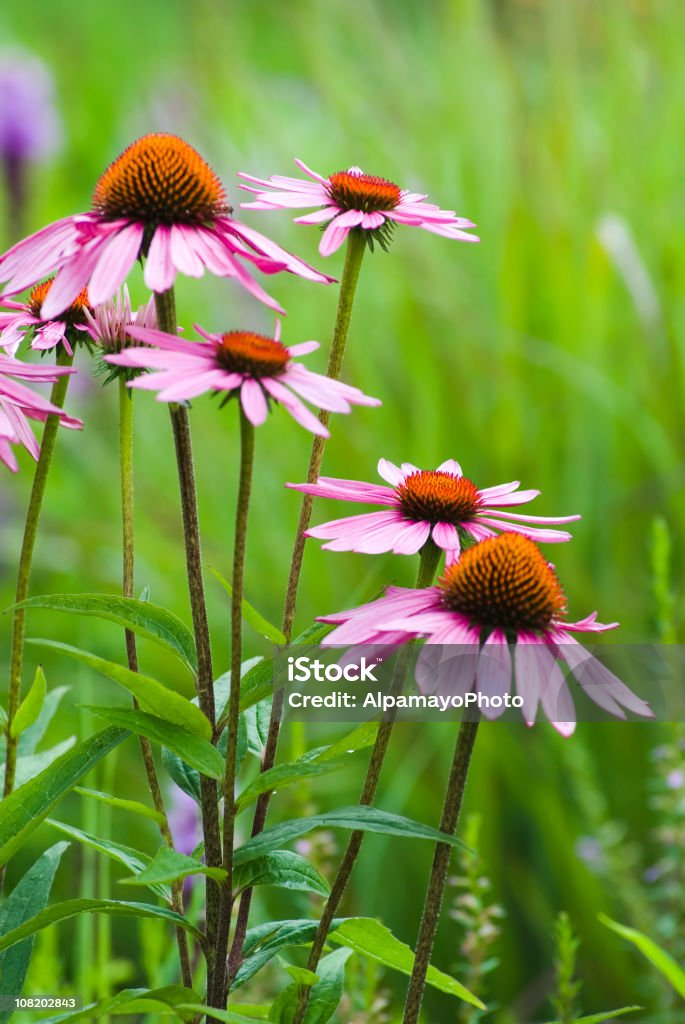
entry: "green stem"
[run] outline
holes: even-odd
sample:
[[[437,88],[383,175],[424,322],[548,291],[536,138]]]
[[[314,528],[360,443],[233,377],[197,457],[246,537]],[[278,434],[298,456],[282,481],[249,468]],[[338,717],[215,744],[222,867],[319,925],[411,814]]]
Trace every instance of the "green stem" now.
[[[185,406],[170,405],[170,414],[175,445],[181,501],[188,586],[198,663],[197,690],[200,707],[216,731],[211,648],[204,589],[197,500],[189,419]],[[201,806],[205,855],[208,866],[221,867],[221,843],[218,804],[218,790],[215,782],[200,774]],[[212,992],[214,981],[214,954],[220,904],[220,891],[217,882],[207,877],[206,885],[207,977],[208,999]],[[154,293],[159,328],[175,336],[177,327],[173,288],[163,293]]]
[[[354,831],[351,835],[328,899],[324,908],[311,948],[307,963],[307,969],[316,972],[332,922],[336,915],[363,843],[364,835],[363,831]],[[373,802],[393,729],[395,716],[391,712],[380,724],[368,766],[359,802],[362,805],[369,805]],[[432,584],[442,553],[430,538],[421,551],[416,584],[417,588],[426,588]],[[405,643],[399,651],[389,691],[394,696],[402,690],[414,649],[413,644]],[[293,1024],[300,1024],[304,1019],[311,989],[303,986],[300,993]]]
[[[125,376],[119,375],[119,416],[120,472],[122,510],[123,596],[129,598],[135,595],[135,535],[134,512],[133,443],[133,392],[126,387]],[[173,841],[155,765],[150,740],[140,735],[139,742],[147,779],[154,807],[160,816],[159,825],[160,833],[167,846],[173,849]],[[176,932],[183,983],[188,988],[192,988],[192,976],[187,935],[184,929],[177,927]],[[138,671],[137,648],[135,634],[129,630],[125,630],[125,638],[128,667],[133,673]],[[183,881],[172,883],[172,908],[176,912],[183,915]]]
[[[255,436],[254,427],[240,408],[240,429],[241,445],[238,495],[236,513],[232,582],[231,633],[231,683],[227,722],[227,742],[224,786],[223,865],[228,874],[223,892],[217,942],[217,962],[215,982],[217,1000],[223,998],[224,1003],[215,1002],[217,1006],[225,1004],[226,964],[232,903],[235,814],[235,789],[240,703],[240,687],[242,656],[242,607],[244,591],[244,574],[248,517],[252,484]]]
[[[34,476],[26,517],[18,570],[15,600],[17,604],[26,600],[29,594],[31,570],[39,521],[60,424],[60,415],[51,412],[46,418],[40,452]],[[18,737],[11,737],[11,726],[20,704],[25,636],[25,624],[26,610],[21,608],[14,611],[11,645],[9,695],[7,717],[7,742],[4,793],[5,798],[13,791],[15,781]],[[60,409],[64,406],[70,375],[65,374],[53,382],[50,399],[53,405]],[[71,367],[74,358],[61,345],[56,362],[59,367]],[[3,870],[0,874],[0,889],[4,875]]]
[[[326,373],[329,378],[338,380],[342,369],[352,310],[361,266],[366,244],[363,230],[352,230],[348,235],[345,260],[340,287],[338,304],[329,359]],[[287,587],[282,631],[289,643],[292,635],[305,543],[305,534],[310,522],[313,503],[312,495],[304,495],[296,531]],[[269,770],[275,763],[283,705],[283,690],[279,689],[274,694],[266,743],[261,768],[262,772]],[[239,965],[248,921],[252,891],[249,887],[242,895],[229,963],[229,982]],[[313,439],[307,478],[307,482],[312,483],[318,479],[325,449],[326,439],[317,435]],[[257,801],[251,835],[255,836],[264,830],[271,794],[265,792]],[[319,421],[327,427],[331,417],[330,411],[320,410]]]
[[[414,964],[408,988],[403,1020],[403,1024],[417,1024],[422,1003],[426,980],[446,884],[452,847],[447,844],[438,843],[435,850],[416,949]],[[440,825],[440,831],[452,836],[457,827],[465,790],[469,766],[479,723],[477,718],[475,721],[463,721],[460,727],[446,792]]]

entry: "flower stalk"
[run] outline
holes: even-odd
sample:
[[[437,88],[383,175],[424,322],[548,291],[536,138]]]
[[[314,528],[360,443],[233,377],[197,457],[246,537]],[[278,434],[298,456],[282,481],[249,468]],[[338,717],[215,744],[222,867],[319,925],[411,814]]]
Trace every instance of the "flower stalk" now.
[[[255,435],[254,427],[240,406],[240,456],[239,483],[236,514],[232,580],[231,637],[231,683],[227,716],[227,741],[224,786],[223,864],[227,874],[222,900],[217,939],[217,967],[215,981],[218,998],[225,997],[225,969],[228,947],[232,901],[234,844],[235,834],[235,788],[240,706],[240,688],[242,657],[242,611],[247,530],[253,471]]]
[[[39,457],[37,463],[28,505],[18,569],[15,603],[19,604],[28,598],[32,565],[39,522],[60,424],[60,415],[51,412],[46,418]],[[23,607],[14,610],[11,644],[9,694],[7,716],[7,745],[3,796],[8,797],[14,788],[16,769],[18,738],[12,736],[11,726],[20,704],[25,638],[25,627],[26,611]],[[52,404],[59,409],[63,409],[70,375],[66,374],[57,378],[52,387],[50,399]],[[64,348],[60,347],[56,360],[58,366],[71,367],[74,355],[69,355]],[[4,869],[0,869],[0,889],[4,878]]]
[[[120,472],[122,510],[123,596],[130,599],[134,596],[135,574],[135,541],[133,463],[133,395],[126,385],[125,376],[119,375],[119,416]],[[155,765],[150,740],[144,736],[139,736],[139,742],[147,779],[154,807],[159,816],[159,827],[162,838],[168,847],[173,849],[174,845]],[[192,989],[192,973],[186,932],[180,926],[176,931],[183,985]],[[128,668],[134,672],[138,671],[137,647],[135,634],[130,630],[125,630],[125,638]],[[172,882],[172,908],[176,913],[183,914],[183,881]],[[134,698],[134,707],[139,706]]]
[[[203,579],[197,499],[189,419],[186,408],[176,405],[170,405],[170,414],[175,445],[179,480],[188,584],[198,663],[197,690],[200,708],[207,717],[214,731],[216,724],[214,699],[212,658]],[[207,866],[220,867],[222,858],[218,805],[218,791],[215,781],[200,775],[202,822]],[[220,906],[220,890],[216,881],[207,877],[206,886],[208,996],[210,999],[214,984],[214,953]],[[177,325],[173,288],[161,293],[155,293],[155,305],[159,328],[172,335],[176,333]]]
[[[417,1024],[422,1003],[426,980],[446,884],[452,847],[447,844],[441,843],[436,845],[416,948],[414,964],[408,989],[403,1020],[403,1024]],[[439,830],[452,836],[457,827],[464,795],[470,762],[476,738],[479,722],[478,718],[470,721],[463,721],[459,731],[446,792]]]
[[[332,342],[326,373],[329,378],[336,380],[340,378],[359,275],[366,246],[364,233],[360,230],[349,232]],[[310,523],[314,498],[304,494],[297,526],[287,585],[282,631],[288,642],[292,639],[297,597],[305,544],[305,533]],[[274,692],[268,731],[261,768],[262,772],[269,770],[275,763],[283,706],[283,689]],[[239,967],[248,920],[253,889],[249,888],[242,894],[228,968],[229,982]],[[325,449],[326,438],[315,434],[312,444],[307,479],[311,483],[318,479]],[[251,835],[255,836],[264,830],[271,793],[263,793],[257,800]],[[321,409],[318,420],[327,428],[331,417],[331,411]]]
[[[331,925],[336,915],[363,843],[364,833],[358,830],[352,832],[317,929],[307,961],[307,970],[316,973]],[[394,725],[395,714],[391,711],[380,724],[368,766],[359,803],[366,806],[373,803]],[[416,587],[425,588],[432,584],[442,554],[441,550],[430,539],[421,550]],[[405,644],[399,651],[389,691],[390,695],[397,695],[401,690],[406,678],[414,648],[412,644]],[[302,987],[293,1024],[302,1024],[307,1009],[310,988]]]

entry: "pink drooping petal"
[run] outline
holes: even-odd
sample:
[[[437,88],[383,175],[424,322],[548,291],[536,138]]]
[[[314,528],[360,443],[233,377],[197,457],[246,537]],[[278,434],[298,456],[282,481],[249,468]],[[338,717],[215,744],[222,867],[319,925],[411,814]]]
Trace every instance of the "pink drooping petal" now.
[[[415,676],[418,688],[422,694],[456,698],[462,698],[473,689],[475,683],[479,648],[476,640],[475,644],[466,626],[455,624],[453,635],[459,635],[463,640],[436,644],[428,643],[423,646],[416,663]]]
[[[165,225],[159,225],[155,231],[150,244],[144,272],[144,283],[152,291],[159,293],[164,292],[171,288],[175,280],[176,272],[171,254],[171,232],[169,227]]]
[[[520,534],[540,543],[551,543],[564,542],[572,539],[572,535],[564,531],[535,529],[516,523],[510,523],[504,524],[491,517],[479,516],[479,522],[498,529]]]
[[[364,213],[361,222],[361,227],[366,230],[374,230],[381,226],[385,221],[385,215],[380,212],[373,212],[369,213]]]
[[[485,505],[489,510],[491,515],[501,519],[519,522],[525,522],[545,524],[561,524],[580,520],[583,516],[579,515],[562,516],[558,517],[525,515],[517,512],[507,512],[501,511],[495,506],[500,503],[495,501]]]
[[[300,217],[294,218],[294,223],[306,225],[317,225],[328,222],[340,212],[337,206],[332,205]]]
[[[283,265],[289,271],[297,275],[319,283],[331,283],[334,279],[318,271],[259,232],[237,221],[226,218],[221,218],[220,222],[226,232],[241,238],[259,253],[264,255]]]
[[[358,481],[320,477],[316,484],[298,484],[286,483],[286,487],[316,496],[359,503],[372,504],[396,504],[396,496],[393,489]]]
[[[216,341],[210,346],[203,343],[193,342],[167,333],[156,328],[148,327],[136,324],[126,325],[126,332],[131,338],[149,345],[153,345],[160,349],[182,353],[190,355],[204,353],[213,355],[216,347]]]
[[[309,409],[302,403],[300,399],[277,380],[269,378],[264,378],[263,383],[267,391],[288,410],[295,420],[306,429],[319,436],[328,437],[330,432]]]
[[[73,252],[78,234],[75,218],[69,217],[50,225],[17,244],[0,258],[0,280],[9,281],[6,294],[16,294],[37,281],[47,276],[59,266],[66,256]]]
[[[172,225],[171,230],[171,258],[175,267],[179,272],[192,277],[198,278],[204,275],[205,263],[199,254],[196,247],[193,243],[193,239],[196,232],[196,228],[180,225]]]
[[[463,528],[472,538],[478,542],[485,540],[495,535],[495,532],[491,529],[481,524],[480,522],[471,521],[463,524]]]
[[[306,174],[317,181],[326,185],[328,181],[328,179],[322,176],[308,167],[303,161],[296,157],[295,161],[296,165]]]
[[[325,257],[332,255],[335,252],[343,245],[351,228],[339,225],[338,222],[340,218],[336,217],[326,228],[321,238],[319,249],[320,254]]]
[[[281,381],[307,401],[314,405],[332,412],[348,413],[350,409],[349,402],[343,397],[327,386],[329,379],[309,371],[305,367],[292,365],[281,376]]]
[[[133,222],[111,237],[102,250],[100,256],[88,283],[88,293],[90,305],[94,306],[104,302],[111,298],[123,283],[139,255],[144,233],[143,225]]]
[[[541,694],[554,669],[555,659],[548,645],[535,634],[519,631],[514,651],[514,671],[517,695],[524,701],[521,710],[524,720],[529,727],[535,722]]]
[[[159,391],[158,400],[168,402],[173,402],[189,400],[216,388],[221,376],[221,370],[213,369],[205,372],[183,373],[177,373],[175,381],[169,384]]]
[[[242,408],[247,418],[253,426],[259,426],[265,421],[268,413],[268,407],[265,395],[263,389],[259,383],[252,379],[245,379],[240,391],[240,397]]]
[[[31,348],[35,350],[46,351],[55,348],[58,344],[63,343],[67,352],[71,355],[73,354],[69,343],[66,336],[66,323],[59,321],[50,321],[41,329],[37,330],[31,343]]]
[[[563,644],[558,647],[559,653],[570,667],[575,678],[584,691],[596,704],[617,717],[626,718],[622,708],[644,717],[654,718],[654,714],[648,704],[636,696],[621,680],[571,636],[566,636]]]
[[[42,305],[40,315],[42,320],[52,320],[69,307],[79,294],[86,286],[103,248],[109,242],[106,236],[82,247],[62,268],[57,274]]]
[[[541,491],[535,490],[518,491],[517,493],[506,492],[497,488],[490,488],[479,491],[481,495],[486,501],[487,505],[507,506],[514,506],[528,503],[539,495]],[[496,491],[500,492],[496,495],[492,493]],[[510,485],[503,485],[503,487]]]
[[[505,633],[499,629],[495,629],[488,637],[482,647],[478,661],[477,676],[477,687],[480,693],[489,699],[496,698],[503,698],[510,692],[512,677],[512,661]],[[499,708],[488,705],[483,706],[483,713],[486,718],[495,719],[501,715],[505,709],[503,703]]]
[[[395,554],[402,555],[412,555],[417,553],[425,544],[430,534],[430,524],[423,522],[417,522],[413,523],[405,523],[397,537],[392,549]]]
[[[433,526],[432,535],[433,540],[436,545],[444,550],[455,551],[458,553],[460,549],[460,540],[458,531],[455,526],[449,523],[438,523]]]
[[[319,349],[321,344],[315,340],[311,340],[288,347],[289,355],[294,357],[308,354]],[[277,326],[277,331],[275,334],[275,340],[279,340],[280,326],[280,320]]]
[[[571,694],[557,660],[555,659],[547,666],[549,673],[547,681],[542,685],[540,699],[544,713],[556,730],[564,737],[568,737],[575,731],[576,721],[575,710]]]

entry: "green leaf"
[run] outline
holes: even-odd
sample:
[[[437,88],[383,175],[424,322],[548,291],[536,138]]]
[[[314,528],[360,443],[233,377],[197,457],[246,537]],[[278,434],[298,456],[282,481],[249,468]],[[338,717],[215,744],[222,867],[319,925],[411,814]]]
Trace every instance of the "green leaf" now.
[[[178,693],[152,678],[87,652],[63,643],[40,639],[27,642],[61,652],[103,674],[121,685],[136,697],[143,707],[165,721],[173,723],[208,740],[212,737],[212,729],[208,720],[198,707]]]
[[[268,699],[257,702],[245,711],[244,716],[246,724],[248,747],[249,752],[261,760],[267,742],[271,710],[271,703]]]
[[[242,603],[242,613],[244,620],[250,624],[259,634],[278,645],[283,645],[287,643],[287,639],[281,631],[262,616],[244,597]],[[227,593],[232,601],[233,597],[233,591],[232,584],[217,570],[209,565],[209,570],[215,577]]]
[[[618,923],[603,914],[598,914],[599,919],[604,925],[632,943],[653,965],[661,973],[680,996],[685,998],[685,971],[671,956],[644,933]]]
[[[37,721],[47,693],[46,681],[42,666],[38,665],[32,685],[28,693],[20,705],[12,722],[10,733],[14,739]]]
[[[334,1014],[342,998],[344,987],[344,970],[346,961],[352,953],[352,949],[338,949],[322,959],[317,967],[318,981],[311,988],[304,1024],[326,1024]]]
[[[78,1011],[61,1014],[41,1019],[42,1024],[58,1024],[62,1022],[99,1019],[107,1015],[127,1015],[151,1013],[173,1014],[185,1021],[191,1022],[195,1016],[184,1004],[199,998],[193,990],[177,986],[169,986],[164,988],[150,990],[141,988],[124,989],[115,995],[91,1004]]]
[[[32,779],[47,768],[66,752],[74,747],[77,738],[72,736],[48,749],[34,754],[18,757],[16,764],[15,787],[18,788]],[[0,782],[4,783],[5,769],[4,764],[0,769]]]
[[[237,890],[258,885],[270,885],[287,889],[315,892],[325,897],[329,895],[330,889],[326,880],[305,858],[291,851],[275,851],[235,869],[234,888]]]
[[[363,723],[332,745],[324,748],[317,756],[316,760],[321,762],[337,758],[345,754],[349,754],[368,747],[374,745],[379,729],[379,721],[372,720]]]
[[[116,797],[110,794],[77,786],[73,790],[78,794],[91,797],[106,805],[128,811],[153,820],[158,823],[163,824],[165,819],[163,815],[154,809],[140,802]]]
[[[163,608],[147,601],[107,594],[87,593],[36,596],[18,604],[15,608],[42,608],[62,612],[79,614],[108,620],[151,640],[173,653],[195,675],[197,671],[197,659],[193,634],[177,616]]]
[[[107,728],[86,740],[60,757],[47,768],[0,802],[0,865],[6,864],[9,859],[27,840],[61,798],[68,792],[111,750],[124,740],[129,734],[125,729]]]
[[[310,919],[290,919],[281,921],[264,923],[248,930],[243,949],[244,959],[233,982],[232,989],[238,988],[252,977],[283,948],[290,946],[296,946],[308,943],[314,939],[319,923]],[[338,927],[343,919],[334,919],[331,929]]]
[[[69,844],[61,841],[42,854],[16,885],[10,895],[0,907],[0,935],[12,930],[43,909],[48,901],[54,877],[62,855]],[[27,938],[13,948],[0,954],[0,996],[16,996],[21,994],[31,958],[33,939]],[[9,1021],[13,1010],[0,1011],[0,1022]]]
[[[193,799],[201,807],[200,777],[198,772],[193,769],[177,754],[163,746],[162,751],[162,761],[169,775],[179,788]]]
[[[64,695],[69,691],[69,687],[61,686],[48,692],[38,717],[34,724],[25,730],[19,738],[18,747],[19,756],[28,755],[34,753],[38,745],[43,738],[51,721],[55,714]]]
[[[178,1009],[192,1011],[195,1013],[211,1014],[212,1017],[227,1024],[254,1024],[254,1020],[263,1018],[248,1017],[231,1010],[223,1010],[212,1008],[198,1002],[191,1004],[183,1004],[179,1005]]]
[[[88,710],[114,724],[167,746],[200,772],[214,779],[222,779],[224,774],[224,763],[220,753],[209,741],[173,723],[135,709],[104,706],[80,705]]]
[[[601,1024],[605,1021],[613,1019],[628,1013],[642,1009],[642,1007],[635,1005],[585,1016],[578,1018],[574,1018],[574,1024]],[[564,1024],[560,1021],[555,1021],[548,1024]]]
[[[160,883],[169,883],[196,874],[203,874],[213,878],[219,882],[224,881],[227,877],[227,870],[220,868],[208,867],[201,861],[193,857],[182,854],[163,845],[158,850],[154,857],[141,872],[136,871],[134,877],[122,880],[122,884],[133,885],[147,885],[151,887]]]
[[[328,938],[333,943],[343,945],[407,976],[411,975],[414,963],[414,954],[410,947],[395,937],[389,929],[373,918],[352,918],[343,922]],[[455,979],[430,965],[425,981],[433,987],[458,998],[482,1010],[486,1009],[485,1005],[471,992]]]
[[[237,808],[239,812],[258,799],[262,793],[277,791],[301,779],[330,773],[338,770],[345,765],[342,760],[331,760],[323,761],[313,760],[306,757],[295,762],[283,763],[257,775],[255,779],[242,790],[237,801]]]
[[[217,722],[225,716],[230,695],[231,683],[231,674],[230,670],[221,675],[214,681],[213,686],[215,702],[216,716]],[[246,660],[241,663],[241,684],[249,672],[264,660],[260,655]],[[193,703],[197,703],[199,698],[193,698]]]
[[[0,937],[0,951],[11,947],[49,925],[86,913],[100,913],[113,916],[159,919],[184,928],[200,942],[205,944],[205,936],[183,916],[172,911],[165,907],[158,907],[153,905],[107,899],[77,899],[69,900],[50,906]]]
[[[137,850],[110,840],[100,838],[68,824],[51,819],[46,819],[48,824],[81,843],[104,854],[137,874],[146,870],[152,859],[149,855]],[[168,887],[158,884],[150,884],[149,887],[164,900],[171,903],[171,891]]]
[[[234,863],[240,865],[272,851],[288,842],[317,828],[329,828],[334,827],[430,840],[464,848],[465,844],[459,839],[431,827],[404,817],[369,806],[355,805],[304,818],[295,819],[280,823],[251,838],[236,851]]]

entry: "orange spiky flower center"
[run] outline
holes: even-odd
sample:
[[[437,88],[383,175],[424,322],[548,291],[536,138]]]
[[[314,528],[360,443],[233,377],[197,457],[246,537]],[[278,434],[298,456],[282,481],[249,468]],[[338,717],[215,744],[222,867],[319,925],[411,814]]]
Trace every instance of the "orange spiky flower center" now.
[[[67,309],[52,319],[71,325],[86,323],[85,311],[90,309],[87,289],[83,289]],[[31,316],[41,319],[41,308],[54,281],[54,276],[34,286],[26,302],[26,307]]]
[[[283,374],[290,360],[290,356],[286,347],[278,341],[270,337],[248,331],[234,331],[223,334],[216,353],[217,360],[221,367],[230,372],[244,373],[256,378],[275,377]]]
[[[472,481],[465,477],[458,477],[451,473],[438,471],[417,471],[406,477],[396,489],[402,511],[407,518],[417,521],[426,521],[431,523],[446,522],[454,525],[472,519],[482,504],[482,498]]]
[[[401,197],[401,190],[397,185],[381,177],[367,175],[357,171],[340,171],[329,176],[327,187],[328,193],[338,206],[346,210],[358,210],[366,213],[393,210],[398,204]]]
[[[214,171],[193,147],[173,134],[153,133],[144,136],[131,144],[102,174],[95,188],[92,201],[94,210],[109,220],[125,218],[144,222],[147,227],[178,224],[197,225],[212,223],[216,218],[231,212],[223,186]]]
[[[466,549],[458,561],[445,570],[438,583],[444,605],[451,610],[462,613],[477,627],[515,630],[545,631],[555,619],[563,618],[566,613],[566,599],[556,574],[539,549],[530,539],[516,533],[505,533]]]

